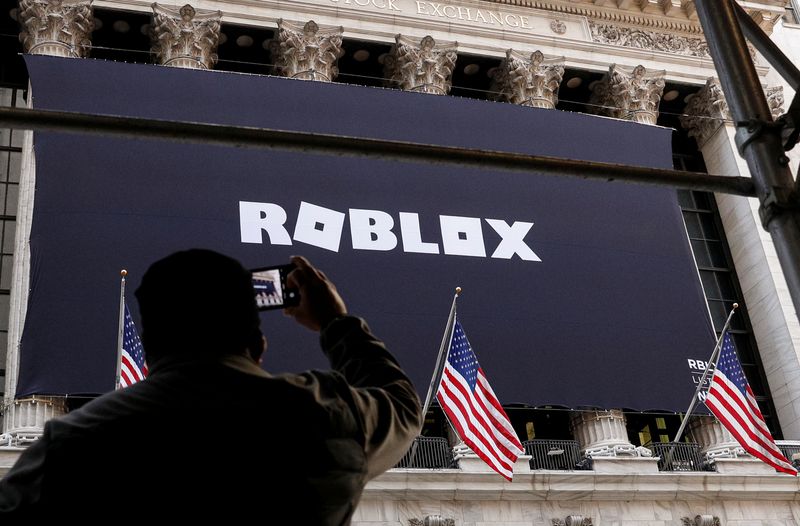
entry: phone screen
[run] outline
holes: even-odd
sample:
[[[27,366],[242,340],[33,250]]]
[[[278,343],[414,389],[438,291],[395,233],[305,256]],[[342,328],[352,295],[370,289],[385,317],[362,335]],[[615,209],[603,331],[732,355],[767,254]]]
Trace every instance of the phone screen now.
[[[292,264],[270,267],[261,268],[252,270],[252,281],[257,307],[261,310],[277,309],[296,304],[299,300],[299,295],[295,289],[287,289],[286,284],[286,277],[294,267]]]

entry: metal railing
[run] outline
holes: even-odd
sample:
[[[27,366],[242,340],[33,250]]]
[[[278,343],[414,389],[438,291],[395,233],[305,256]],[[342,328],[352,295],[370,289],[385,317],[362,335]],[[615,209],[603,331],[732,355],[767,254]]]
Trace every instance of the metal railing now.
[[[583,458],[580,452],[580,448],[578,442],[573,440],[557,440],[536,439],[522,442],[526,454],[531,455],[530,466],[532,470],[546,469],[549,470],[567,470],[590,469],[588,460]]]
[[[698,471],[713,471],[713,468],[708,465],[704,460],[700,452],[700,446],[695,443],[678,443],[670,442],[668,443],[655,443],[650,446],[655,456],[659,457],[658,466],[659,471],[687,472]]]
[[[796,468],[800,469],[800,441],[776,441],[776,444],[788,461],[793,464]]]
[[[438,437],[430,437],[418,436],[414,441],[409,449],[394,468],[445,469],[453,467],[454,463],[453,452],[446,438]]]

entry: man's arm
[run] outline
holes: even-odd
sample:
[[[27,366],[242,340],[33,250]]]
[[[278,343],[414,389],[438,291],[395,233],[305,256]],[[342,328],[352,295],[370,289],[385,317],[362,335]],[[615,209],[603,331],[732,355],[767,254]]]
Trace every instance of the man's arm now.
[[[400,459],[420,430],[422,417],[419,399],[410,380],[381,341],[372,334],[364,321],[348,315],[345,304],[335,287],[322,272],[313,267],[305,258],[295,257],[291,259],[297,268],[287,276],[287,286],[300,289],[300,304],[285,310],[286,314],[292,316],[301,324],[315,331],[321,331],[321,347],[331,361],[332,367],[343,375],[350,386],[348,402],[364,433],[364,446],[368,464],[368,477],[371,478],[391,467]]]
[[[364,321],[358,318],[349,316],[335,319],[321,332],[321,346],[331,362],[332,367],[343,375],[351,387],[349,403],[364,432],[366,457],[368,462],[368,479],[373,477],[394,466],[406,452],[414,438],[419,434],[421,426],[421,407],[416,391],[410,380],[394,358],[386,349],[383,343],[373,335]]]

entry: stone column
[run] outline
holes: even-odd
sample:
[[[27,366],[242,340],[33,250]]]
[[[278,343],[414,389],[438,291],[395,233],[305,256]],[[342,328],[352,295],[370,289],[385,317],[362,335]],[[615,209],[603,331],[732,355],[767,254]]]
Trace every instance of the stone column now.
[[[44,423],[53,418],[65,414],[64,398],[58,397],[46,397],[34,396],[7,402],[4,424],[5,429],[0,438],[0,446],[23,447],[28,445],[38,439],[43,433]]]
[[[282,20],[278,20],[278,36],[270,42],[270,51],[276,73],[281,76],[306,80],[329,81],[335,79],[338,74],[337,60],[344,54],[342,47],[343,26],[322,29],[312,20],[301,26]]]
[[[219,43],[221,11],[197,12],[189,3],[178,9],[153,3],[152,7],[153,13],[153,21],[151,29],[151,51],[156,55],[158,64],[193,69],[212,69],[218,59],[216,52]]]
[[[718,473],[737,474],[775,474],[774,468],[748,454],[716,418],[709,416],[694,417],[689,427],[690,432],[695,441],[701,446],[701,452],[705,461],[712,465]]]
[[[665,71],[648,72],[644,66],[639,65],[632,69],[627,68],[614,64],[609,68],[609,72],[593,86],[590,101],[591,106],[589,110],[592,113],[648,124],[655,124],[658,116],[658,109],[665,84]]]
[[[594,471],[601,472],[633,473],[658,471],[657,458],[652,457],[652,452],[648,448],[634,446],[629,440],[627,435],[625,415],[619,410],[598,410],[596,411],[578,411],[571,418],[570,426],[574,437],[578,441],[585,456],[592,458]]]
[[[740,271],[738,276],[767,380],[781,427],[786,439],[800,440],[800,327],[771,238],[761,225],[758,200],[725,194],[716,194],[716,200],[735,266]],[[709,173],[731,176],[751,176],[747,164],[738,154],[735,139],[736,131],[717,79],[709,79],[706,85],[687,104],[681,123],[697,141]],[[783,111],[777,105],[780,100],[777,90],[771,92],[773,114],[779,114]]]
[[[558,91],[564,72],[564,57],[546,59],[542,53],[538,50],[531,54],[529,58],[509,48],[506,53],[506,57],[492,75],[493,79],[492,91],[499,92],[497,99],[519,105],[549,109],[554,109],[558,100]]]
[[[447,44],[437,44],[431,36],[425,36],[418,45],[410,39],[398,34],[396,40],[385,60],[384,65],[386,78],[391,81],[390,87],[399,87],[404,90],[443,95],[449,92],[451,85],[451,76],[457,57],[457,43]]]
[[[733,458],[744,457],[748,455],[735,439],[714,417],[706,416],[694,416],[689,426],[689,431],[694,440],[701,448],[701,452],[704,456],[704,460],[710,462],[718,458]]]
[[[20,0],[19,5],[18,18],[21,28],[19,37],[25,53],[79,58],[87,56],[91,45],[90,37],[94,26],[91,6],[92,0]]]

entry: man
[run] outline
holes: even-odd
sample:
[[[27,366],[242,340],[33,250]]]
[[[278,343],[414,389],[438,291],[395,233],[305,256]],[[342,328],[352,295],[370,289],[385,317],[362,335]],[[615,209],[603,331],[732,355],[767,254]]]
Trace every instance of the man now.
[[[296,267],[287,277],[287,286],[299,289],[301,303],[284,311],[299,323],[319,333],[322,350],[330,359],[332,370],[270,376],[257,365],[265,345],[249,272],[233,259],[208,250],[190,250],[172,255],[151,265],[136,293],[141,313],[143,343],[150,372],[146,380],[99,398],[81,408],[46,424],[43,437],[27,449],[0,484],[0,517],[112,522],[147,517],[209,522],[215,518],[263,524],[348,524],[367,480],[393,466],[406,451],[420,427],[421,411],[415,389],[398,364],[362,320],[347,315],[345,304],[332,283],[303,257],[291,258]]]

